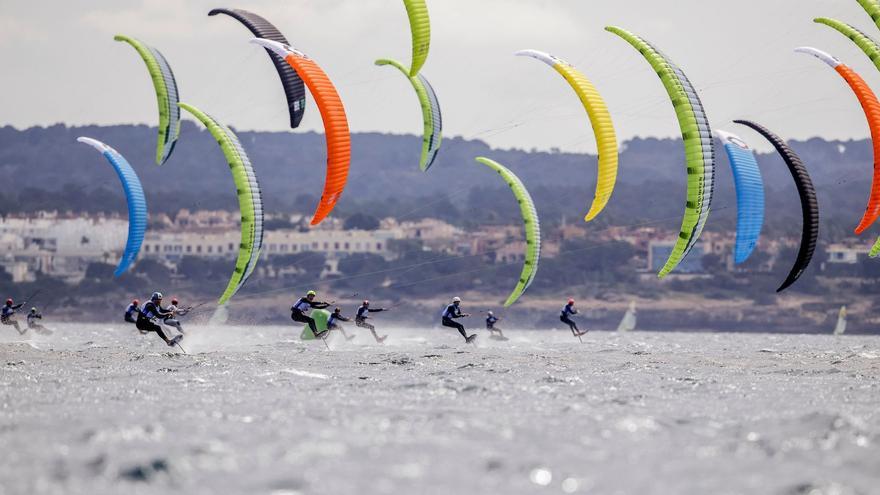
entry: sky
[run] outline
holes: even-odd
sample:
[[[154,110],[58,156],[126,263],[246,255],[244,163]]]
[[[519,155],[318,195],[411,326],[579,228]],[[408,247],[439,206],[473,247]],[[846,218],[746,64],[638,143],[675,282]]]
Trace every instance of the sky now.
[[[626,42],[602,29],[607,25],[621,26],[652,42],[684,70],[700,94],[712,126],[745,135],[748,131],[731,123],[734,118],[752,118],[787,138],[865,139],[869,134],[865,118],[851,90],[831,68],[809,56],[792,52],[803,44],[828,51],[859,72],[873,87],[880,88],[880,73],[853,43],[832,29],[811,22],[815,16],[835,17],[880,37],[880,31],[854,0],[427,0],[432,23],[431,53],[422,72],[436,89],[444,113],[444,136],[483,140],[494,147],[595,153],[595,143],[585,112],[572,91],[555,71],[534,59],[512,56],[517,49],[540,49],[571,62],[592,80],[607,101],[620,141],[636,137],[672,137],[680,135],[674,112],[660,81],[642,57]],[[316,60],[334,81],[345,103],[352,132],[421,133],[421,112],[410,84],[396,69],[375,67],[374,59],[388,57],[410,63],[410,31],[401,0],[242,0],[230,5],[198,0],[67,0],[59,2],[0,0],[0,124],[22,128],[59,123],[71,125],[134,123],[156,125],[158,117],[154,91],[142,61],[129,45],[112,41],[115,34],[131,35],[161,50],[174,69],[183,102],[191,103],[238,130],[287,131],[286,103],[274,68],[263,50],[249,43],[250,32],[231,18],[206,16],[211,7],[236,7],[256,12],[273,22],[296,47]],[[322,131],[320,115],[311,104],[301,128]]]

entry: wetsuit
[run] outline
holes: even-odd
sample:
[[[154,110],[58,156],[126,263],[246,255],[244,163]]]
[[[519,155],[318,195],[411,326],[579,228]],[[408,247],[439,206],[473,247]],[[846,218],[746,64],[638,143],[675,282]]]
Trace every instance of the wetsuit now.
[[[491,331],[500,331],[500,329],[496,329],[494,325],[500,319],[494,316],[488,316],[486,319],[486,328]]]
[[[312,309],[324,309],[328,307],[330,303],[309,301],[306,297],[301,297],[291,308],[291,319],[294,321],[308,324],[310,328],[315,336],[320,335],[315,322],[316,321],[305,313]]]
[[[42,314],[32,311],[27,314],[27,320],[28,328],[42,334],[50,334],[53,333],[45,327],[36,321],[42,319]]]
[[[344,316],[340,313],[333,312],[329,317],[327,323],[327,329],[338,329],[342,330],[341,326],[337,324],[337,321],[347,322],[352,320],[349,318]]]
[[[367,306],[363,305],[357,309],[357,312],[355,318],[355,325],[362,328],[366,328],[370,330],[375,330],[375,327],[366,321],[369,317],[369,313],[375,313],[385,311],[384,308],[375,309],[371,309]]]
[[[141,309],[136,305],[130,304],[126,310],[124,318],[125,322],[137,324],[137,319],[136,315],[140,315]]]
[[[151,332],[155,332],[169,345],[173,344],[172,340],[168,338],[160,326],[152,321],[155,319],[163,319],[171,316],[171,313],[154,302],[150,301],[144,305],[143,309],[138,315],[136,323],[136,327],[143,333]]]
[[[575,322],[571,319],[570,315],[578,314],[578,310],[574,309],[573,304],[566,304],[562,310],[560,316],[560,321],[567,324],[572,332],[575,334],[580,333],[580,332]]]
[[[27,329],[22,330],[18,322],[14,319],[15,311],[21,308],[25,304],[23,303],[14,306],[8,305],[4,305],[0,313],[0,322],[4,325],[11,325],[22,335],[26,333]]]
[[[441,322],[443,326],[457,329],[466,340],[468,337],[464,326],[453,320],[463,317],[459,306],[457,306],[453,303],[448,305],[443,312]]]

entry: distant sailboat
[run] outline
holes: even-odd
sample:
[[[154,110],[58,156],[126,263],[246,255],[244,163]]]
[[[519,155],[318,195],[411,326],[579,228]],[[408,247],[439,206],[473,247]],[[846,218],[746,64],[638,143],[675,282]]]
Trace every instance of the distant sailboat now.
[[[833,335],[841,335],[845,332],[847,324],[847,311],[845,305],[840,308],[837,323],[834,329]]]
[[[627,332],[635,330],[637,321],[636,301],[631,301],[628,309],[618,326],[617,331],[620,332]]]

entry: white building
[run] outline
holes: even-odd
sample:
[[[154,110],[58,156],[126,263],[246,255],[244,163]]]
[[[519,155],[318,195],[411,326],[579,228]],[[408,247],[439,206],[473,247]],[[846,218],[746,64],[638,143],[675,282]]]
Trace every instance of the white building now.
[[[269,231],[264,235],[262,257],[270,257],[316,251],[324,252],[330,259],[335,259],[356,253],[372,253],[390,260],[393,256],[388,243],[392,240],[402,238],[403,234],[398,230],[359,231],[327,230],[316,229],[303,232],[292,230]],[[236,256],[239,248],[240,236],[239,231],[218,231],[188,232],[148,232],[143,245],[141,256],[160,259],[175,262],[186,256],[212,257],[217,258]]]

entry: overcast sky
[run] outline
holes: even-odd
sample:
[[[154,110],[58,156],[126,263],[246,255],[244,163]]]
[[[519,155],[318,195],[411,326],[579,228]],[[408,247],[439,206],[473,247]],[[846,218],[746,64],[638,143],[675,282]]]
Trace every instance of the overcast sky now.
[[[595,152],[595,143],[582,107],[559,74],[536,60],[512,56],[518,49],[540,49],[570,61],[593,80],[608,102],[620,138],[678,135],[674,113],[661,84],[642,57],[623,40],[602,30],[608,24],[621,26],[656,44],[686,72],[699,91],[713,126],[747,134],[729,124],[733,118],[751,117],[789,138],[864,138],[869,134],[864,117],[851,91],[832,69],[808,56],[791,52],[795,46],[810,45],[830,52],[861,73],[873,87],[880,88],[880,75],[865,55],[841,34],[811,21],[816,16],[836,17],[875,35],[880,33],[854,0],[428,0],[432,24],[432,52],[422,72],[434,84],[444,111],[445,135],[482,139],[497,147]],[[284,130],[287,120],[285,101],[276,73],[262,49],[248,43],[250,32],[231,18],[206,16],[211,7],[240,7],[259,13],[275,24],[295,46],[315,59],[335,82],[346,105],[352,130],[417,134],[421,131],[421,112],[410,85],[395,69],[374,67],[375,58],[392,57],[409,64],[410,36],[405,10],[400,0],[241,0],[229,5],[199,0],[70,0],[51,2],[0,0],[0,124],[21,127],[59,123],[76,124],[157,123],[155,96],[143,63],[131,47],[111,39],[118,33],[137,37],[163,52],[176,73],[182,101],[192,103],[237,129]],[[321,130],[320,115],[310,105],[302,128]]]

